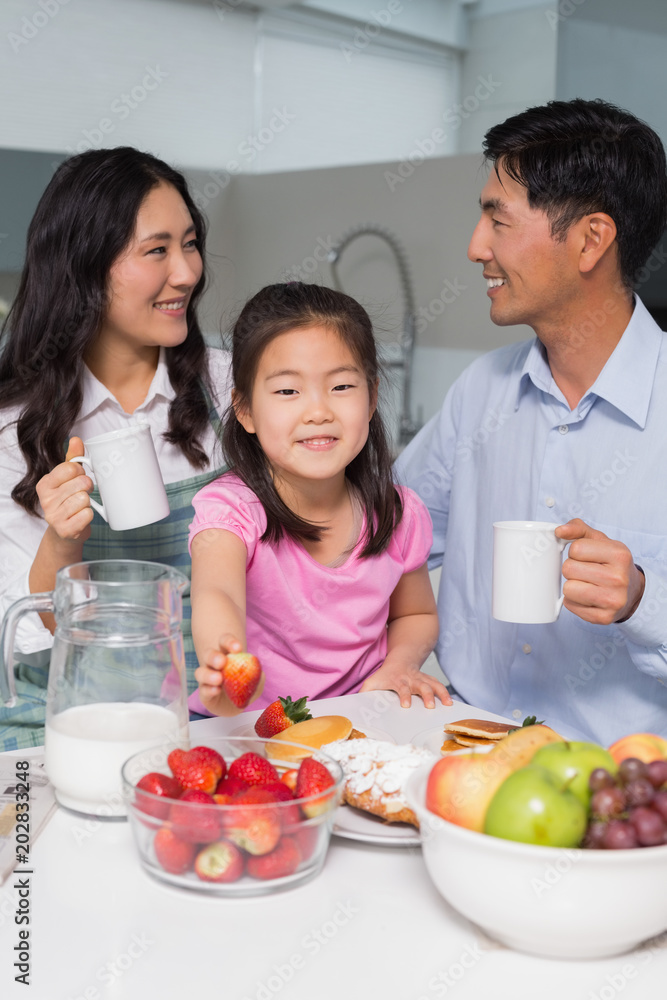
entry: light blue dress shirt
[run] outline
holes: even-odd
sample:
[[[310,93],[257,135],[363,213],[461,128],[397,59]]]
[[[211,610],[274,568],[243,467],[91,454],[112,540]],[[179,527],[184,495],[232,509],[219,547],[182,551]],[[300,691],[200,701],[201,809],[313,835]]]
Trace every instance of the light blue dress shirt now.
[[[566,736],[609,744],[624,734],[642,731],[667,734],[667,340],[638,298],[631,321],[595,383],[572,411],[552,378],[543,348],[537,339],[503,347],[476,360],[453,385],[440,411],[399,456],[396,479],[414,489],[428,506],[435,528],[429,568],[443,564],[439,595],[440,635],[436,651],[443,670],[466,702],[519,720],[532,713]],[[491,618],[492,522],[523,519],[563,523],[576,516],[627,546],[646,577],[645,591],[637,612],[623,624],[605,626],[588,623],[564,608],[554,624],[518,625]]]

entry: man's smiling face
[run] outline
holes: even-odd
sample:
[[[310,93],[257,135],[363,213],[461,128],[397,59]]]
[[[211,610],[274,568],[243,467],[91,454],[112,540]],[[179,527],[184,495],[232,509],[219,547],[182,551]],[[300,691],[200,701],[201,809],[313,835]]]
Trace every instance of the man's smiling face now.
[[[525,187],[508,176],[501,163],[491,171],[480,198],[481,217],[473,233],[468,250],[469,259],[483,265],[483,274],[487,282],[487,293],[491,300],[491,320],[498,325],[528,324],[537,332],[545,325],[550,326],[568,314],[568,306],[577,295],[580,279],[577,248],[569,233],[561,243],[552,237],[549,220],[544,210],[530,208]]]

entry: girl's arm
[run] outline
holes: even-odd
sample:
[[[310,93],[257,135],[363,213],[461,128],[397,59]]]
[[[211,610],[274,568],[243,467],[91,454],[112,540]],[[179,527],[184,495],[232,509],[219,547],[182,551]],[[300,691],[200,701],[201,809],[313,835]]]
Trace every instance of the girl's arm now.
[[[200,531],[193,539],[191,547],[192,567],[191,599],[192,613],[192,632],[199,665],[194,675],[199,685],[199,696],[204,706],[216,715],[231,716],[241,711],[230,700],[222,688],[222,671],[225,665],[227,653],[245,650],[246,639],[245,619],[246,605],[246,568],[247,550],[242,540],[233,532],[216,528]],[[259,697],[263,686],[263,677],[254,697]]]
[[[402,707],[410,707],[412,693],[422,696],[426,708],[435,708],[435,694],[439,697],[443,704],[450,705],[452,701],[444,684],[428,674],[421,673],[420,668],[433,649],[438,636],[438,620],[435,600],[426,564],[402,576],[391,596],[389,613],[387,654],[383,663],[363,684],[361,692],[380,689],[397,691]]]

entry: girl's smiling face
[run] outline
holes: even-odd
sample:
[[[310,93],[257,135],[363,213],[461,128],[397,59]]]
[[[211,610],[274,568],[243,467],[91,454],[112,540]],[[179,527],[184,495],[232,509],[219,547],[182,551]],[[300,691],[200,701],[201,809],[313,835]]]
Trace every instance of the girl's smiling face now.
[[[236,401],[237,417],[247,432],[256,434],[276,478],[297,488],[309,482],[343,482],[347,465],[360,453],[368,437],[370,420],[375,410],[377,395],[376,387],[370,391],[366,375],[358,360],[335,330],[322,325],[314,325],[279,334],[265,348],[258,363],[249,408]]]
[[[187,338],[187,305],[202,273],[203,266],[196,240],[197,235],[189,212],[179,192],[170,184],[161,182],[148,193],[140,207],[133,236],[127,248],[111,267],[108,285],[109,303],[99,336],[103,340],[143,347],[176,346]]]

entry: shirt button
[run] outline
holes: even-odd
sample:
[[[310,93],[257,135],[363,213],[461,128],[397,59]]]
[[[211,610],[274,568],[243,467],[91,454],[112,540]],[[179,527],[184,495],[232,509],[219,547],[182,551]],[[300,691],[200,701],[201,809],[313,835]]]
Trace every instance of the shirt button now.
[[[567,434],[569,429],[567,425],[560,425],[558,429],[561,434]]]
[[[513,719],[518,719],[521,717],[522,713],[520,709],[516,709],[511,712]]]
[[[555,506],[555,500],[553,497],[549,496],[547,497],[546,497],[544,502],[547,507],[551,508]]]
[[[526,643],[522,645],[522,651],[524,654],[528,654],[532,652],[532,647],[530,644]]]

